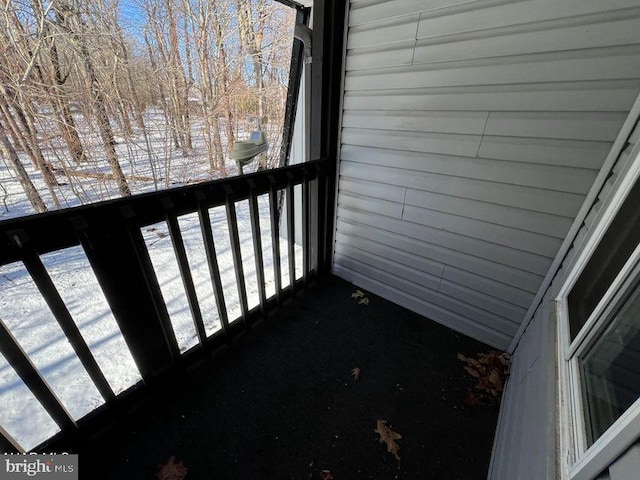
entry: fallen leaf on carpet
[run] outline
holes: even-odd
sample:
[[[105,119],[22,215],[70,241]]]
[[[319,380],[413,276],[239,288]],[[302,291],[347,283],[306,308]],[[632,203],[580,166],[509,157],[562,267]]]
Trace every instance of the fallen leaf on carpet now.
[[[354,381],[357,381],[360,377],[361,370],[357,367],[356,367],[351,370],[351,374],[353,377]]]
[[[368,297],[363,297],[365,298],[360,299],[358,303],[361,304],[369,305],[369,301]]]
[[[364,292],[363,292],[360,290],[356,290],[355,292],[351,294],[351,298],[355,298],[356,299],[361,298],[365,296]]]
[[[479,405],[483,404],[483,400],[477,395],[471,391],[469,390],[468,389],[464,402],[467,406]]]
[[[471,375],[477,379],[474,391],[469,390],[465,399],[465,405],[475,405],[482,404],[493,405],[497,403],[500,395],[504,388],[504,384],[509,374],[510,358],[509,353],[493,350],[487,353],[478,354],[475,359],[459,353],[456,357],[464,363],[463,368]]]
[[[183,466],[183,462],[175,463],[175,456],[171,456],[167,463],[163,465],[161,465],[159,470],[155,476],[160,480],[181,480],[185,479],[187,472],[187,468]]]
[[[479,378],[481,375],[478,371],[474,369],[467,366],[462,367],[471,375],[476,378]]]
[[[400,461],[399,451],[399,447],[395,441],[403,438],[399,433],[393,431],[390,426],[386,425],[387,421],[379,419],[377,422],[377,427],[374,431],[380,435],[379,443],[386,443],[388,452],[394,455],[397,460]]]

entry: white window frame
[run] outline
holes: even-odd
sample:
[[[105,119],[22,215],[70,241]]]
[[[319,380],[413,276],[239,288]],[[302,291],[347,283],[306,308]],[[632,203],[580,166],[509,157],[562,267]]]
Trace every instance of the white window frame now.
[[[578,357],[608,325],[612,310],[627,291],[630,283],[640,275],[640,244],[634,251],[574,339],[570,341],[568,310],[568,296],[607,230],[633,187],[640,177],[640,140],[632,150],[628,164],[619,173],[613,187],[611,199],[602,209],[595,221],[581,249],[578,253],[555,299],[558,331],[558,373],[560,428],[560,467],[562,480],[592,480],[604,470],[621,454],[640,437],[640,398],[630,408],[587,449],[587,444],[581,382],[579,372]]]

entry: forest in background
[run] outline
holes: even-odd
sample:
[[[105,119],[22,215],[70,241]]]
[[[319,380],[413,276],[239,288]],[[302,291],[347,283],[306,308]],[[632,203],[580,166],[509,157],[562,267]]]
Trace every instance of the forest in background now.
[[[18,0],[4,0],[0,20],[0,168],[1,218],[39,212],[234,174],[234,165],[227,162],[229,150],[235,139],[244,139],[249,131],[262,129],[271,147],[260,168],[270,168],[278,165],[287,93],[295,11],[271,0]],[[18,197],[24,197],[30,208],[18,207]]]

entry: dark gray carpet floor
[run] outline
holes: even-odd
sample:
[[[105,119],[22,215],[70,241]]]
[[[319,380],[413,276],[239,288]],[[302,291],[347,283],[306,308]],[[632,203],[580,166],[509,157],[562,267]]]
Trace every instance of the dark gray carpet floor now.
[[[470,355],[486,351],[490,348],[369,293],[369,305],[360,304],[350,297],[357,287],[334,277],[323,280],[278,313],[271,325],[253,330],[225,352],[207,361],[186,378],[169,385],[125,423],[82,448],[80,459],[81,478],[154,479],[159,466],[173,456],[188,469],[187,479],[321,480],[321,470],[331,470],[334,479],[460,479],[486,479],[498,408],[463,404],[467,388],[474,383],[455,356],[458,352]],[[385,419],[403,438],[399,440],[401,463],[396,461],[374,431],[377,419]],[[362,373],[356,382],[350,374],[356,366]]]

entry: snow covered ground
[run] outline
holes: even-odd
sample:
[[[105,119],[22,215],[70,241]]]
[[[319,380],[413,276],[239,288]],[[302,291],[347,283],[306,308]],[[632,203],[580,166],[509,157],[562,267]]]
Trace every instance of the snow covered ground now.
[[[171,139],[171,130],[167,128],[163,115],[158,111],[150,110],[144,119],[146,135],[140,129],[136,129],[131,137],[116,136],[116,149],[122,170],[133,194],[170,188],[223,177],[237,175],[236,163],[227,159],[224,169],[211,172],[204,139],[202,122],[194,121],[192,131],[193,149],[186,152],[180,148],[176,148]],[[111,174],[97,131],[80,116],[74,116],[87,156],[86,162],[78,165],[69,160],[65,145],[60,137],[46,134],[56,128],[47,115],[37,117],[43,157],[56,169],[55,174],[60,185],[54,190],[63,208],[119,197],[117,186],[113,180],[95,179],[96,175]],[[28,215],[35,213],[13,171],[5,165],[5,160],[0,157],[0,220]],[[27,156],[18,152],[29,175],[48,208],[53,209],[54,205],[40,172],[33,167]],[[265,133],[270,146],[267,154],[269,158],[278,158],[281,136],[281,127],[269,124]],[[242,125],[235,129],[236,140],[246,140],[250,137],[251,125]],[[226,149],[227,141],[224,124],[222,118],[220,135],[223,149]],[[257,167],[257,161],[244,168],[244,173],[254,172]],[[69,177],[64,174],[65,170],[76,174]]]
[[[73,417],[79,419],[103,403],[103,399],[85,371],[22,263],[0,266],[0,319],[10,330]],[[41,259],[113,390],[119,393],[140,381],[141,377],[81,247],[74,247],[44,255]],[[0,425],[25,449],[31,449],[56,433],[58,427],[0,354]],[[142,230],[181,351],[196,345],[198,340],[166,224],[162,222]],[[179,222],[208,336],[218,330],[220,325],[197,214],[181,216]],[[219,206],[210,210],[211,220],[229,321],[239,318],[240,308],[225,210]],[[249,308],[258,305],[258,291],[248,201],[236,202],[239,233]],[[207,161],[200,155],[183,156],[174,151],[175,157],[158,164],[167,167],[168,185],[188,183],[195,179],[210,178]],[[275,294],[269,206],[267,196],[258,198],[267,298]],[[5,199],[7,207],[1,219],[33,213],[11,173],[4,165],[0,165],[0,183],[8,193]],[[165,155],[170,152],[159,131],[153,138],[158,148],[142,153],[133,151],[131,146],[121,148],[128,150],[130,162],[122,162],[126,175],[153,176],[149,155]],[[69,206],[116,196],[115,186],[89,180],[82,182],[82,190],[87,196],[84,201],[64,185],[58,192]],[[286,240],[281,238],[282,286],[289,285]],[[135,192],[157,189],[152,181],[132,183]],[[296,246],[296,278],[302,277],[302,251]],[[42,180],[37,172],[30,171],[36,183],[42,188]],[[235,174],[235,163],[229,161],[226,173]],[[156,180],[163,177],[155,173]]]

